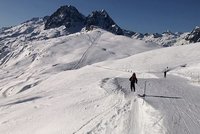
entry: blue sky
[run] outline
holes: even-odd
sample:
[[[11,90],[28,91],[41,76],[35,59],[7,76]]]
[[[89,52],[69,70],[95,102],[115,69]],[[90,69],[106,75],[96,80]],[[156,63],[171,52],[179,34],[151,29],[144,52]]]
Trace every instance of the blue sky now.
[[[200,25],[200,15],[199,17],[200,9],[200,0],[0,0],[0,27],[17,25],[18,24],[34,17],[42,17],[47,15],[51,15],[54,11],[62,5],[72,5],[76,7],[79,11],[85,15],[87,15],[94,10],[98,10],[105,9],[113,19],[120,27],[134,31],[143,33],[150,32],[158,32],[160,33],[167,30],[170,30],[174,32],[178,31],[182,32],[187,31],[191,31],[196,25]]]

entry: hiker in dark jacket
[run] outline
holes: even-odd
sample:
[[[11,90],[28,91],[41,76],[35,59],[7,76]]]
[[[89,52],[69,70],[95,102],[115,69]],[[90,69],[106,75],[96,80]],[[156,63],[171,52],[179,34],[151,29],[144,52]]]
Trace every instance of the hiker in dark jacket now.
[[[169,70],[168,66],[164,71],[164,78],[166,78],[166,75]]]
[[[134,72],[133,74],[129,79],[131,83],[130,84],[131,92],[133,88],[135,93],[135,83],[137,83],[137,81],[136,74]]]

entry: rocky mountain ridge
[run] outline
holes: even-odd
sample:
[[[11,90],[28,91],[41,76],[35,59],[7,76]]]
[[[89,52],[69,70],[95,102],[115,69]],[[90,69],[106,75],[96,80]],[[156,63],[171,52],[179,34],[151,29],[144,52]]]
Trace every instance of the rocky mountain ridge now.
[[[124,35],[124,33],[122,29],[115,23],[105,10],[98,11],[94,11],[90,14],[87,17],[81,14],[75,7],[71,6],[63,6],[61,7],[49,17],[48,17],[46,22],[45,25],[45,30],[55,28],[57,28],[61,26],[65,26],[67,31],[69,31],[72,33],[76,32],[81,31],[81,29],[85,27],[87,31],[88,30],[91,30],[96,27],[101,28],[108,31],[118,35]],[[75,30],[70,30],[73,29]]]
[[[21,41],[23,42],[35,40],[40,40],[59,37],[61,36],[79,32],[83,30],[92,30],[97,28],[101,28],[114,34],[119,35],[127,36],[133,38],[143,40],[147,42],[153,42],[158,44],[158,45],[166,47],[176,45],[182,45],[190,43],[200,42],[200,28],[198,27],[194,28],[191,32],[183,33],[173,33],[169,30],[161,34],[159,33],[146,33],[144,34],[123,29],[114,22],[114,21],[105,10],[98,11],[94,11],[86,17],[78,11],[74,6],[69,6],[65,5],[67,6],[62,6],[58,9],[51,15],[40,18],[34,18],[25,22],[24,22],[19,25],[11,27],[0,28],[0,45],[3,46],[15,43],[17,41]]]

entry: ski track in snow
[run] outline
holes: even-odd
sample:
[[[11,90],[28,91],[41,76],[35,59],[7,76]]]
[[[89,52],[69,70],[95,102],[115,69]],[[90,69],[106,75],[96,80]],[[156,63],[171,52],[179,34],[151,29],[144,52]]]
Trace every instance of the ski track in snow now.
[[[180,50],[174,47],[153,51],[148,50],[157,49],[142,42],[123,37],[113,35],[101,30],[97,30],[93,32],[87,32],[59,38],[59,40],[53,39],[30,44],[30,47],[25,46],[10,53],[2,59],[1,65],[0,88],[0,116],[0,133],[13,134],[26,134],[30,132],[38,134],[55,134],[59,133],[88,134],[197,134],[200,130],[200,97],[199,87],[193,85],[186,79],[170,74],[164,80],[162,70],[167,64],[171,64],[170,72],[188,64],[199,62],[198,55],[198,45],[185,46],[181,46],[180,56],[175,52]],[[136,86],[136,93],[130,92],[130,87],[128,78],[135,69],[138,76],[138,83]],[[145,98],[141,97],[146,83],[146,94]],[[160,57],[166,57],[166,52],[171,58],[163,60],[159,59]],[[95,53],[99,51],[99,57],[92,57]],[[195,52],[197,58],[190,52]],[[157,64],[158,60],[161,61],[161,65]],[[126,50],[124,46],[131,48]],[[149,51],[148,53],[140,53],[145,51]],[[176,57],[176,61],[170,59]],[[186,54],[183,52],[189,49]],[[33,51],[38,48],[38,52]],[[184,55],[187,58],[183,60]],[[96,63],[100,61],[104,63]],[[16,70],[15,66],[19,67]],[[122,43],[124,48],[121,47]],[[41,52],[39,51],[41,46]]]
[[[106,110],[106,113],[100,114],[96,116],[90,120],[85,124],[77,131],[73,134],[77,133],[98,134],[119,134],[123,133],[126,134],[130,134],[147,133],[149,129],[149,127],[155,127],[152,133],[156,133],[160,132],[163,127],[160,123],[163,118],[164,117],[159,115],[159,112],[154,109],[141,98],[137,96],[130,92],[129,87],[126,78],[126,81],[118,79],[119,78],[105,78],[100,85],[103,89],[107,91],[108,94],[112,94],[113,92],[116,96],[120,97],[119,102],[110,109]],[[97,124],[92,128],[92,130],[80,130],[82,129],[88,125],[89,125],[89,123],[93,124]],[[100,116],[102,117],[96,121],[93,120]],[[148,114],[152,112],[157,116],[154,116],[150,114]],[[150,124],[147,120],[149,120],[148,119],[153,120]]]
[[[200,107],[189,99],[190,97],[184,98],[188,95],[183,94],[186,90],[188,92],[186,87],[190,87],[184,79],[180,78],[175,78],[180,82],[180,85],[173,81],[174,76],[167,76],[171,78],[163,79],[165,78],[155,79],[150,79],[140,80],[140,85],[136,86],[138,94],[142,94],[144,92],[140,89],[144,87],[144,82],[147,81],[147,92],[145,98],[141,98],[134,95],[129,91],[129,85],[125,79],[121,80],[119,84],[118,78],[106,78],[102,80],[101,87],[105,89],[109,93],[113,92],[117,95],[121,95],[122,102],[112,108],[118,112],[113,112],[113,110],[109,110],[107,114],[113,115],[108,117],[109,116],[104,115],[104,118],[101,118],[99,123],[91,130],[86,132],[89,134],[107,134],[114,133],[118,134],[122,133],[126,134],[135,134],[144,133],[155,134],[153,133],[162,134],[164,133],[169,134],[175,133],[180,134],[193,134],[198,133],[200,126],[200,115],[198,114],[200,111]],[[165,86],[160,89],[160,84]],[[155,90],[161,90],[161,92],[158,92]],[[151,92],[148,90],[154,90]],[[157,94],[152,94],[155,92]],[[115,126],[111,125],[115,124]]]
[[[148,80],[147,94],[145,98],[145,102],[146,101],[152,106],[159,110],[164,117],[163,120],[163,124],[166,128],[166,133],[176,133],[181,134],[179,133],[186,134],[188,133],[193,134],[198,133],[200,126],[200,115],[198,114],[200,111],[199,107],[197,102],[199,102],[199,97],[198,87],[194,87],[189,85],[187,81],[181,78],[169,75],[167,79],[162,79]],[[193,90],[193,92],[192,92],[187,89]]]
[[[163,74],[159,75],[156,73],[159,79],[139,79],[139,84],[135,86],[137,90],[137,94],[143,94],[144,82],[147,81],[147,90],[145,98],[141,98],[130,92],[129,86],[129,82],[127,78],[114,77],[112,78],[103,78],[99,86],[106,91],[110,95],[114,94],[118,100],[115,104],[106,110],[96,115],[83,124],[80,128],[76,130],[73,134],[79,134],[83,133],[92,134],[132,134],[147,133],[152,134],[156,133],[160,134],[167,133],[165,134],[177,133],[188,134],[195,134],[200,126],[200,106],[191,99],[198,99],[198,94],[194,94],[190,93],[187,89],[191,89],[191,85],[189,85],[185,79],[177,77],[178,76],[168,75],[167,79],[161,78]],[[7,94],[10,89],[3,92],[3,94]],[[192,86],[192,90],[197,91],[198,87],[196,89]],[[107,70],[107,68],[100,67],[103,69]],[[149,127],[154,128],[150,131]],[[125,72],[130,72],[130,70],[126,70]],[[162,85],[162,87],[159,86]]]
[[[90,49],[92,49],[95,45],[95,43],[96,45],[99,38],[100,38],[102,33],[99,31],[96,36],[97,37],[92,38],[91,36],[87,34],[88,38],[90,42],[90,45],[89,46],[83,54],[78,62],[72,69],[77,69],[81,67],[80,65],[84,63],[84,59],[85,60]]]

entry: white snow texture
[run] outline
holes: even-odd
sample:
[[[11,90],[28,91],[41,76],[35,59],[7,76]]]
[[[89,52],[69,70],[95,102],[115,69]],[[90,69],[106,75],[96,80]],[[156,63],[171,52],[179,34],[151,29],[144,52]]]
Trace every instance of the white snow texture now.
[[[200,91],[199,87],[200,79],[200,43],[164,48],[152,43],[139,40],[123,36],[115,35],[101,29],[96,29],[92,31],[82,31],[78,33],[56,37],[63,34],[63,27],[42,31],[43,23],[38,19],[36,24],[30,24],[40,26],[36,28],[32,28],[38,33],[34,39],[23,23],[2,33],[0,37],[4,39],[7,34],[7,39],[2,41],[5,47],[3,52],[1,52],[0,77],[0,134],[198,134],[200,131]],[[130,87],[129,78],[134,71],[136,73],[138,80],[135,93],[130,91]],[[163,71],[166,67],[170,67],[166,78],[163,78]],[[20,29],[17,36],[11,35],[8,37],[10,33]],[[145,97],[142,97],[145,88],[146,90]]]

